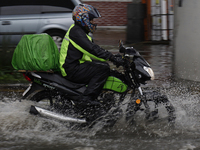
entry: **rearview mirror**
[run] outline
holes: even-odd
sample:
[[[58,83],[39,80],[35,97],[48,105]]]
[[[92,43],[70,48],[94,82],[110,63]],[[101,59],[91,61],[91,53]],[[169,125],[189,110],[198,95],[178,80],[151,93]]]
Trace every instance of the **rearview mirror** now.
[[[123,43],[121,39],[119,42],[119,52],[121,53],[125,53],[126,51],[125,46],[124,48]]]

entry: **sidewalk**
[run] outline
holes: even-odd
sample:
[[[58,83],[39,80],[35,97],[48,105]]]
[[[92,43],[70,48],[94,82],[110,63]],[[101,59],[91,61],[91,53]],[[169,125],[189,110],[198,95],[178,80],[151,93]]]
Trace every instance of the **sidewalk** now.
[[[118,46],[118,44],[119,40],[123,40],[125,44],[126,38],[126,28],[125,26],[117,27],[112,27],[100,26],[102,27],[97,27],[97,29],[93,35],[94,41],[96,44],[101,45],[107,45]]]

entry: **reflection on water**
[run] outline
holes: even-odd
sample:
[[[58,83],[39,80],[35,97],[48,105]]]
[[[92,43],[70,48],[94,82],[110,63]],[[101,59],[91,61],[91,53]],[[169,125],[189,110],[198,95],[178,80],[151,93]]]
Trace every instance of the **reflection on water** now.
[[[19,103],[21,91],[6,91],[0,92],[0,149],[6,150],[31,149],[38,150],[45,149],[52,150],[56,149],[89,150],[159,150],[191,150],[200,149],[200,118],[199,120],[200,112],[200,105],[199,103],[200,95],[195,85],[188,86],[185,84],[171,80],[172,72],[172,60],[173,54],[172,47],[164,45],[156,45],[150,46],[142,45],[138,45],[134,47],[139,50],[139,51],[150,64],[155,72],[156,80],[148,83],[147,87],[155,88],[159,88],[162,93],[167,95],[174,106],[175,106],[176,110],[177,119],[174,127],[169,127],[164,120],[157,120],[153,122],[146,122],[139,114],[136,118],[136,123],[131,126],[126,123],[122,117],[113,128],[102,129],[99,125],[92,129],[77,130],[71,129],[69,124],[46,118],[30,115],[29,112],[30,105],[34,102],[27,101],[25,100]]]

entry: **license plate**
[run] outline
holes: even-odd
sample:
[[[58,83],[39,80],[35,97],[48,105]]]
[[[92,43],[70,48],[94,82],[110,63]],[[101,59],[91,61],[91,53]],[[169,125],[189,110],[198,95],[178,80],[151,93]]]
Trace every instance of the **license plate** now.
[[[24,91],[22,95],[24,95],[22,96],[26,95],[27,92],[31,89],[32,85],[33,84],[29,84],[29,87]]]

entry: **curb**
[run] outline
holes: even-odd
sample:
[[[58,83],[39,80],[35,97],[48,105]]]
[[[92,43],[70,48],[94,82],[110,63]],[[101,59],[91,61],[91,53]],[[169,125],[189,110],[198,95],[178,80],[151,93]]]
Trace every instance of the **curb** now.
[[[28,86],[28,84],[0,84],[0,88],[14,88],[18,87],[19,89],[19,87],[23,88],[27,88]]]
[[[100,31],[108,30],[113,31],[126,31],[127,27],[128,26],[97,26],[97,32]]]

